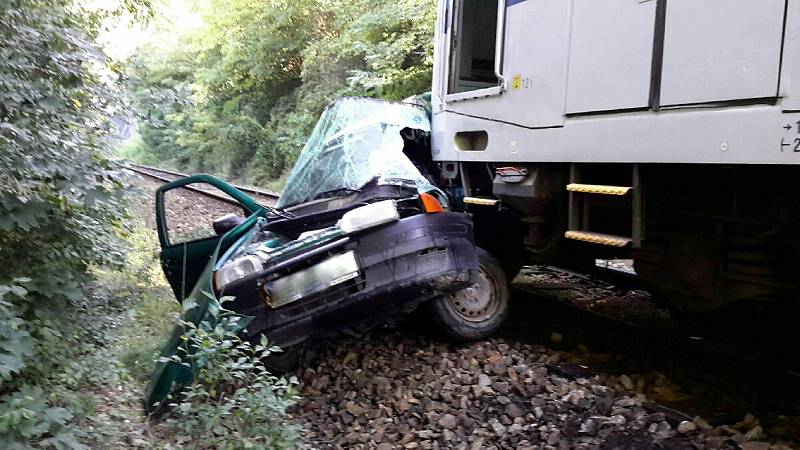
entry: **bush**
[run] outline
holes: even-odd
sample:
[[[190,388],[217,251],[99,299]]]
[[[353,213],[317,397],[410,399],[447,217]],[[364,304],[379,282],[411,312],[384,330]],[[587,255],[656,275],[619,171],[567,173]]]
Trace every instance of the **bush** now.
[[[119,266],[124,259],[121,238],[127,231],[122,175],[108,158],[115,139],[112,118],[121,115],[120,92],[112,65],[92,42],[103,20],[127,10],[135,15],[147,10],[146,0],[103,2],[112,9],[87,11],[81,2],[66,0],[7,0],[0,3],[0,139],[0,258],[4,263],[0,268],[0,448],[61,447],[84,448],[76,439],[81,434],[71,426],[84,415],[86,403],[68,390],[113,371],[113,367],[100,370],[77,364],[77,360],[88,360],[102,334],[95,327],[97,314],[102,312],[102,302],[89,293],[92,266]]]
[[[166,340],[170,336],[181,306],[174,300],[172,292],[163,274],[158,255],[160,248],[155,232],[147,227],[144,221],[137,220],[127,239],[129,247],[126,257],[126,264],[122,270],[98,270],[98,282],[119,305],[125,307],[122,317],[124,324],[113,332],[118,359],[126,373],[136,382],[145,384],[153,371],[153,364]],[[137,214],[150,216],[154,213],[149,209],[140,208]]]
[[[265,336],[257,345],[238,338],[235,323],[240,316],[224,310],[210,310],[216,318],[216,327],[196,326],[190,322],[180,322],[185,330],[183,352],[160,361],[188,365],[196,370],[195,381],[183,391],[174,395],[165,424],[178,430],[177,442],[195,448],[240,448],[277,449],[295,447],[299,441],[299,427],[287,421],[287,409],[296,403],[296,378],[280,378],[270,374],[262,361],[280,348],[268,346]]]
[[[38,446],[45,447],[80,449],[89,449],[84,445],[79,443],[70,424],[73,414],[64,408],[51,405],[44,391],[40,387],[25,387],[3,398],[0,402],[0,448],[11,450],[29,448],[27,443],[36,442]]]

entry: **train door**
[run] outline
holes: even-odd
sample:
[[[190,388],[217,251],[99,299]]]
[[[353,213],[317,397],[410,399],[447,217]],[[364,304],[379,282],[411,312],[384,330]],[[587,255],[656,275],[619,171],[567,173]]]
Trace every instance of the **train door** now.
[[[567,102],[565,110],[566,114],[576,114],[605,111],[611,112],[634,109],[643,109],[649,106],[651,91],[651,73],[657,1],[646,2],[625,0],[573,0],[571,14]]]
[[[531,127],[546,127],[562,125],[563,121],[566,81],[566,62],[569,27],[569,3],[561,0],[441,0],[437,28],[437,40],[434,73],[434,113],[444,110],[469,116]]]

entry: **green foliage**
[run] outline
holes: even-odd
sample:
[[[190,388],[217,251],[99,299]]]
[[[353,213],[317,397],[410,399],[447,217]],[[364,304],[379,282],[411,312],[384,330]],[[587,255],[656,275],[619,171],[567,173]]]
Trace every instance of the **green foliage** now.
[[[67,2],[44,2],[20,1],[16,8],[6,6],[0,10],[0,31],[5,45],[0,48],[0,190],[0,257],[13,263],[0,267],[0,279],[29,276],[28,291],[45,297],[78,300],[85,280],[83,276],[89,264],[119,263],[122,255],[118,248],[115,233],[120,229],[123,212],[120,197],[121,179],[103,153],[107,145],[111,124],[107,117],[117,111],[110,99],[119,95],[113,85],[101,81],[101,75],[89,69],[101,55],[90,43],[91,20],[76,14]]]
[[[81,287],[87,282],[86,271],[90,264],[114,264],[122,261],[116,233],[121,230],[123,211],[120,196],[121,180],[104,154],[110,127],[107,115],[114,112],[110,99],[117,95],[112,86],[102,82],[99,75],[90,69],[100,55],[89,41],[94,19],[78,14],[67,1],[45,2],[23,0],[0,5],[0,34],[4,43],[0,50],[0,258],[7,262],[0,269],[0,280],[27,278],[25,295],[16,295],[18,302],[7,308],[19,319],[29,318],[48,308],[57,309],[81,299]]]
[[[134,103],[140,118],[141,146],[129,156],[141,161],[172,166],[189,171],[207,171],[219,173],[226,177],[273,185],[292,165],[322,110],[336,97],[353,95],[400,99],[429,90],[431,81],[433,27],[435,20],[435,0],[272,0],[268,2],[249,0],[210,0],[201,10],[206,26],[183,33],[176,45],[166,48],[160,44],[167,32],[155,33],[154,43],[141,49],[131,62]]]
[[[0,379],[0,383],[10,380],[15,372],[19,372],[25,365],[25,360],[33,353],[33,341],[31,335],[25,328],[25,321],[20,318],[16,306],[5,298],[13,296],[23,300],[28,291],[18,284],[10,285],[0,285],[0,345]],[[14,283],[25,283],[28,279],[15,278]]]
[[[160,248],[155,232],[147,228],[143,222],[136,221],[132,231],[127,237],[129,248],[126,257],[126,263],[122,270],[106,270],[98,271],[98,283],[102,285],[110,297],[115,298],[125,309],[123,317],[124,323],[114,334],[117,341],[114,350],[124,371],[136,382],[145,384],[153,370],[154,362],[172,330],[180,308],[173,296],[160,267],[158,254]],[[152,210],[137,211],[142,215],[152,215]]]
[[[59,448],[86,448],[77,441],[83,436],[72,426],[87,412],[85,400],[71,392],[79,387],[114,373],[114,368],[96,358],[103,354],[96,345],[102,331],[94,328],[96,315],[104,313],[102,300],[87,294],[93,279],[89,269],[94,266],[118,266],[124,260],[120,236],[126,233],[122,177],[108,158],[114,131],[111,118],[121,115],[120,88],[113,66],[92,42],[105,20],[125,14],[143,18],[153,13],[147,0],[105,1],[102,9],[84,10],[84,2],[65,0],[7,0],[0,3],[0,129],[0,258],[5,262],[0,268],[0,448],[54,447]]]
[[[153,371],[153,364],[158,356],[174,325],[178,303],[169,298],[168,294],[160,296],[151,296],[147,295],[139,299],[135,308],[132,312],[133,320],[131,324],[123,330],[121,338],[122,344],[120,360],[127,372],[138,382],[145,383]]]
[[[18,278],[13,281],[20,284],[0,285],[0,386],[4,395],[0,395],[0,448],[16,448],[49,447],[82,449],[87,447],[79,442],[80,431],[75,429],[73,421],[82,416],[90,407],[72,390],[91,383],[104,383],[114,375],[113,368],[109,368],[110,359],[106,353],[87,342],[87,337],[92,336],[92,329],[73,325],[69,313],[61,316],[54,312],[32,307],[29,303],[33,299],[21,284],[26,284],[31,280]],[[35,314],[32,318],[21,312],[32,310]]]
[[[184,329],[184,352],[162,360],[194,367],[197,374],[193,383],[174,399],[166,424],[178,430],[178,442],[191,448],[262,449],[295,448],[299,441],[299,427],[287,421],[287,409],[298,401],[295,387],[298,382],[294,376],[289,379],[277,377],[269,373],[262,361],[280,348],[268,346],[265,336],[255,345],[239,338],[233,322],[239,319],[238,315],[223,310],[214,312],[216,325],[212,328],[204,325],[196,326],[190,322],[182,322]]]
[[[79,443],[70,427],[69,423],[73,416],[67,409],[49,404],[43,389],[36,387],[25,387],[3,398],[0,402],[0,447],[11,450],[31,448],[25,443],[33,441],[44,447],[80,449],[89,449],[84,445]]]

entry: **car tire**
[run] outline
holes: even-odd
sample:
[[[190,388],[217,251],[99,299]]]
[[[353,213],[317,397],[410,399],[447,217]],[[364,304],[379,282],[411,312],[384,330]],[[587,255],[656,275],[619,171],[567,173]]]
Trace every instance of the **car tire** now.
[[[438,330],[447,336],[456,340],[467,341],[485,338],[495,332],[502,324],[508,315],[510,304],[510,291],[507,278],[501,265],[492,255],[482,249],[477,248],[480,266],[480,273],[478,281],[471,286],[451,295],[434,298],[428,304],[428,314]]]

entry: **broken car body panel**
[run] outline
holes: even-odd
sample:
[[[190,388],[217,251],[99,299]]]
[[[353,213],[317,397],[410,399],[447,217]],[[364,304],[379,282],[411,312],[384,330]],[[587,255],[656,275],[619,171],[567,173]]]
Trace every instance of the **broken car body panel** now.
[[[245,339],[254,339],[265,334],[272,344],[285,347],[337,333],[343,329],[382,323],[389,317],[413,310],[419,303],[464,288],[473,282],[480,267],[473,242],[471,220],[467,215],[427,208],[419,196],[428,192],[445,205],[448,198],[421,174],[404,153],[409,147],[428,144],[430,125],[424,110],[414,105],[365,99],[346,98],[336,102],[325,111],[296,164],[281,195],[277,210],[263,206],[221,181],[203,174],[164,185],[157,193],[157,217],[164,269],[178,299],[184,298],[184,320],[199,326],[215,326],[222,296],[235,298],[224,306],[241,317],[238,330]],[[250,217],[221,236],[171,246],[164,219],[163,192],[189,184],[192,180],[210,183],[238,201]],[[170,392],[191,380],[193,368],[173,362],[159,363],[147,392],[146,404],[149,410],[162,403]],[[170,356],[182,350],[181,330],[179,326],[161,356]]]
[[[182,301],[191,291],[200,278],[207,265],[207,260],[220,245],[225,249],[234,242],[254,224],[258,217],[263,217],[264,208],[246,194],[218,178],[207,174],[200,174],[183,178],[163,185],[156,192],[156,224],[161,250],[162,267],[178,301]],[[206,183],[222,191],[240,204],[243,210],[247,212],[248,218],[242,225],[221,236],[214,236],[194,241],[179,243],[170,242],[165,215],[164,197],[166,192],[181,188],[196,183]]]

